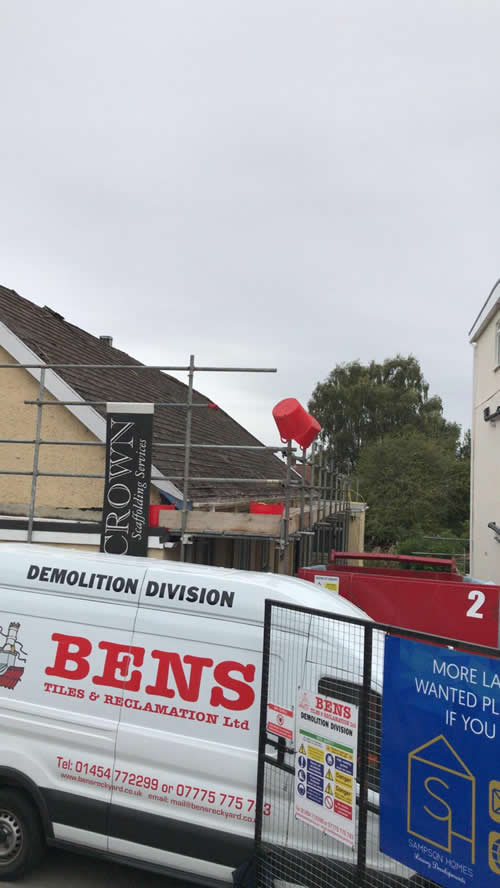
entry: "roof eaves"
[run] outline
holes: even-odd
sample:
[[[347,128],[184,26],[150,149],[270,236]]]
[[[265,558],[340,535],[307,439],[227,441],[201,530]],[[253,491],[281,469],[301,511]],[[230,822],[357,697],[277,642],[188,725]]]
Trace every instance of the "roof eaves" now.
[[[92,407],[83,403],[84,399],[60,376],[53,369],[46,369],[44,382],[45,388],[59,401],[82,401],[82,407],[69,405],[65,407],[94,434],[96,438],[102,442],[106,442],[106,419],[102,416]],[[23,342],[23,340],[14,334],[7,325],[0,321],[0,346],[12,356],[17,364],[44,364],[45,362]],[[178,499],[183,499],[183,493],[172,483],[166,479],[158,482],[152,481],[153,485],[160,489],[167,489],[171,495]],[[39,382],[42,370],[34,368],[25,368]],[[152,465],[152,474],[162,475],[161,471]]]
[[[469,331],[469,341],[472,343],[476,342],[490,321],[500,303],[500,291],[496,292],[500,284],[500,278],[493,287]]]

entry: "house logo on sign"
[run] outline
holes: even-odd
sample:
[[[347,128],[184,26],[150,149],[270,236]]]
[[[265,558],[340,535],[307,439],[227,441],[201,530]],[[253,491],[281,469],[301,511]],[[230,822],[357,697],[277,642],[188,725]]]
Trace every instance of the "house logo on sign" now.
[[[21,644],[18,640],[18,634],[20,627],[20,623],[15,622],[11,622],[6,633],[4,634],[0,625],[0,688],[14,689],[21,679],[23,674],[26,661],[26,655]]]
[[[452,852],[459,843],[468,843],[471,863],[475,863],[475,832],[476,780],[468,768],[444,736],[440,735],[411,751],[408,757],[408,791],[407,832],[447,852]]]

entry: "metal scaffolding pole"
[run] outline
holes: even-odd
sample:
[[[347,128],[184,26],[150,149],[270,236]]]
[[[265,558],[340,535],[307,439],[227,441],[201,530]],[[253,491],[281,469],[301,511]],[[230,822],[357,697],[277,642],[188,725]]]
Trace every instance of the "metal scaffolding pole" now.
[[[180,559],[182,563],[185,559],[186,543],[186,534],[188,515],[188,511],[187,507],[188,503],[189,479],[191,445],[193,384],[194,376],[194,355],[191,354],[188,381],[188,408],[186,416],[185,444],[184,461],[183,495],[182,514],[181,539],[181,546]]]
[[[33,462],[32,479],[30,501],[28,519],[27,542],[31,544],[33,535],[33,529],[36,495],[40,448],[40,442],[42,422],[42,415],[41,403],[37,407],[37,412],[34,447]],[[41,368],[40,375],[39,400],[43,401],[45,382],[45,370]]]
[[[317,502],[316,525],[315,544],[316,558],[320,551],[321,535],[322,531],[320,526],[321,516],[322,477],[323,469],[323,451],[321,448],[319,455],[318,476],[316,488],[317,494]]]
[[[191,443],[191,450],[198,448],[205,449],[213,449],[278,452],[286,454],[286,447],[270,445],[241,445],[219,444],[195,444]],[[46,440],[40,439],[39,445],[62,446],[106,447],[106,442],[96,441],[79,441],[57,440]],[[31,439],[0,439],[0,444],[11,444],[34,445],[36,442],[36,438]],[[185,448],[185,443],[173,443],[153,442],[153,448]]]
[[[300,562],[300,566],[304,566],[306,542],[307,538],[304,534],[305,529],[304,525],[305,503],[305,491],[307,467],[306,460],[306,448],[302,448],[302,481],[300,493],[300,522],[299,526],[301,535],[299,544],[300,548],[299,554]]]
[[[203,481],[212,483],[267,484],[276,485],[283,484],[283,479],[244,478],[226,477],[190,476],[189,481]],[[38,477],[84,478],[89,479],[105,479],[105,473],[84,473],[62,472],[49,472],[37,471]],[[184,480],[184,474],[175,476],[152,475],[151,480],[162,482],[169,481],[177,481]],[[33,472],[25,470],[0,470],[0,475],[23,476],[32,476]],[[292,487],[294,482],[290,482]]]
[[[144,365],[139,363],[133,364],[115,364],[111,363],[103,364],[73,363],[40,363],[22,364],[9,362],[11,363],[0,363],[0,369],[78,369],[132,369],[137,371],[144,370],[154,370],[176,372],[185,372],[190,371],[192,365],[184,366],[154,365]],[[192,369],[196,372],[237,372],[276,373],[278,368],[232,367],[222,367],[194,366]]]
[[[291,441],[287,441],[287,470],[285,496],[285,513],[281,523],[280,546],[280,557],[283,561],[288,551],[289,535],[290,507],[290,496],[291,466],[292,454]]]

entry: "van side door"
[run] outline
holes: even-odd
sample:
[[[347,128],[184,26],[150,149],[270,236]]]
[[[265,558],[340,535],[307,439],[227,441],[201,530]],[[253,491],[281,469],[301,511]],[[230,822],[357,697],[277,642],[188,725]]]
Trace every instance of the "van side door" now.
[[[221,617],[188,613],[140,604],[132,644],[132,656],[142,663],[142,682],[135,692],[127,693],[121,711],[116,753],[116,772],[124,788],[122,792],[113,791],[110,819],[110,850],[184,871],[228,880],[232,870],[251,855],[254,828],[261,671],[262,627]]]

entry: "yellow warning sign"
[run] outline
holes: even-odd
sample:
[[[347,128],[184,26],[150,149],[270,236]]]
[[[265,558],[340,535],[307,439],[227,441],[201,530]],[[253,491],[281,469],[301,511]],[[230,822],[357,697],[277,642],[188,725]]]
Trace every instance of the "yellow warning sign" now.
[[[333,793],[330,782],[328,783],[325,789],[325,793],[329,795],[332,795]]]
[[[335,746],[327,745],[325,750],[330,753],[348,761],[353,761],[353,755],[344,749],[341,750]]]
[[[334,779],[330,769],[329,768],[325,776],[325,779],[331,781]]]
[[[339,800],[347,803],[352,804],[352,790],[347,789],[337,784],[335,787],[335,798]]]
[[[303,755],[307,754],[306,753],[306,750],[304,745],[303,743],[300,747],[299,753]]]
[[[324,763],[324,753],[322,749],[316,748],[308,745],[307,754],[309,758],[321,763]]]
[[[336,781],[337,785],[341,785],[344,787],[351,789],[353,782],[353,776],[345,774],[341,772],[337,772],[336,777]]]

